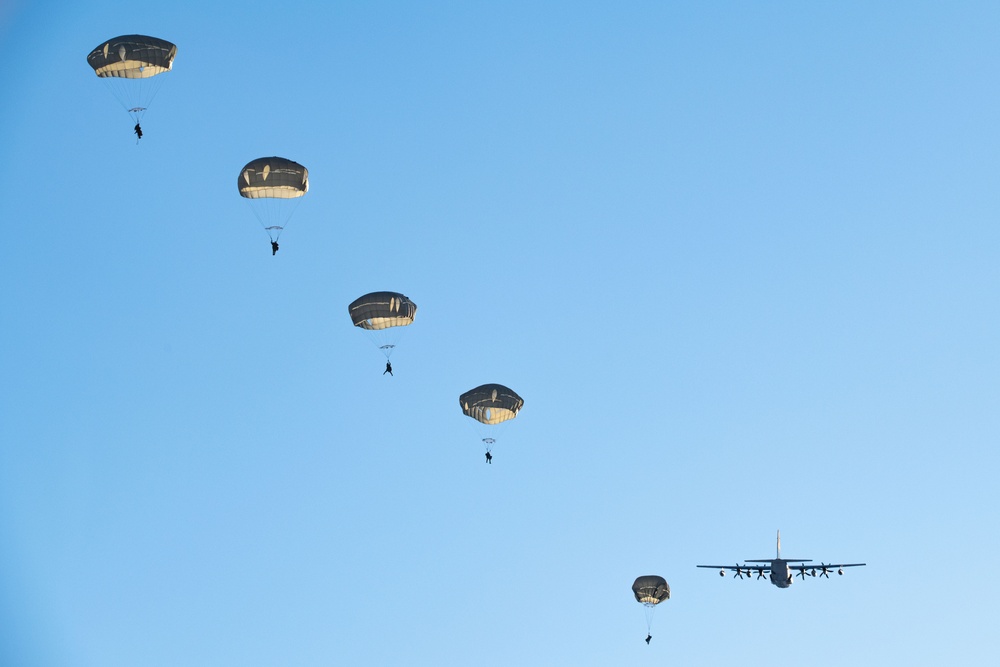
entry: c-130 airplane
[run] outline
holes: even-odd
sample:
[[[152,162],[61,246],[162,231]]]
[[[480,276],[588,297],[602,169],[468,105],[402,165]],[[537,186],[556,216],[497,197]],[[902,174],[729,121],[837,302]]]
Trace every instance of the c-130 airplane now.
[[[818,572],[819,576],[829,578],[829,572],[835,567],[839,576],[844,574],[844,568],[865,566],[865,563],[841,563],[813,565],[804,565],[813,562],[809,559],[789,559],[781,557],[780,529],[777,533],[777,556],[773,559],[746,559],[742,565],[738,564],[733,566],[719,565],[697,565],[701,568],[720,569],[719,575],[724,577],[727,570],[735,572],[735,576],[743,580],[744,573],[748,578],[756,571],[758,580],[763,578],[768,572],[771,583],[780,588],[788,588],[793,582],[795,576],[799,576],[804,580],[806,576],[816,577]],[[746,563],[768,563],[768,566],[760,565],[749,565]],[[794,576],[792,572],[793,569],[799,571]],[[799,565],[789,565],[796,562]]]

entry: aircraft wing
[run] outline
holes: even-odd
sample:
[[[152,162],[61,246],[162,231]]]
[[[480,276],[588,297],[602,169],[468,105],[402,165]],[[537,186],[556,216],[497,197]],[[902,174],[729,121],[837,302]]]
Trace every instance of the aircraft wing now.
[[[802,564],[790,566],[790,569],[797,571],[796,575],[803,579],[807,576],[817,576],[829,577],[829,574],[835,571],[839,574],[843,574],[843,568],[864,566],[867,564],[861,563],[853,563],[849,564],[837,563],[822,563],[820,564]]]
[[[761,571],[765,573],[769,573],[771,569],[769,566],[748,565],[745,564],[741,565],[698,565],[695,567],[720,570],[726,570],[734,572],[738,570],[747,573],[751,571],[756,572]]]

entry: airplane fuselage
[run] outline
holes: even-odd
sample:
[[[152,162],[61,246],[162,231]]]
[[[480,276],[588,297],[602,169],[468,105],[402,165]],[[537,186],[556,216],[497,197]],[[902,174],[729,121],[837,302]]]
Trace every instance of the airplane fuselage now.
[[[792,575],[791,570],[787,562],[781,559],[776,559],[771,562],[770,580],[772,584],[780,588],[787,588],[793,583],[794,579]]]
[[[791,563],[797,563],[802,564],[812,562],[808,559],[786,559],[781,557],[781,551],[780,532],[778,530],[776,544],[776,557],[773,559],[755,559],[745,561],[748,563],[769,563],[769,578],[771,583],[777,587],[784,589],[790,587],[794,581]],[[748,575],[750,571],[748,568]]]

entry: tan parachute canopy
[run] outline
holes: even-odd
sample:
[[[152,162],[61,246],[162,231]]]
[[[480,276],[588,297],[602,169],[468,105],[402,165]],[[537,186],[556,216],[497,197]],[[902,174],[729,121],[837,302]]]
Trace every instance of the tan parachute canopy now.
[[[309,190],[308,170],[303,166],[293,161],[278,157],[267,157],[254,160],[245,165],[238,178],[238,187],[241,196],[250,199],[270,198],[281,199],[291,199],[303,196]]]
[[[483,424],[495,425],[515,418],[524,403],[523,399],[511,389],[499,384],[484,384],[462,394],[459,399],[464,414]]]
[[[632,589],[636,600],[646,606],[654,606],[665,600],[670,599],[670,589],[668,584],[664,578],[656,575],[648,575],[638,577],[633,584]]]
[[[98,76],[102,78],[114,77],[132,79],[140,79],[149,78],[172,69],[173,62],[177,49],[176,45],[158,38],[140,35],[126,35],[113,38],[95,48],[88,56],[88,62]]]
[[[349,306],[349,312],[354,325],[365,330],[374,331],[400,326],[406,326],[413,323],[417,309],[417,305],[404,295],[394,292],[383,291],[366,294],[353,301]]]

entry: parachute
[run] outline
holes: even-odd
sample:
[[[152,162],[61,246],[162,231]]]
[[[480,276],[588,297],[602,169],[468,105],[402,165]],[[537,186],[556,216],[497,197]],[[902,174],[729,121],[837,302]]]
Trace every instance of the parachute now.
[[[239,194],[247,200],[261,225],[268,234],[273,244],[277,243],[278,238],[294,212],[301,197],[309,191],[308,171],[305,167],[293,161],[279,157],[267,157],[254,160],[245,165],[238,176],[238,184]]]
[[[516,392],[500,384],[484,384],[462,394],[459,398],[463,413],[483,426],[479,428],[482,440],[485,444],[487,453],[491,452],[491,447],[495,442],[494,434],[497,426],[516,418],[525,401]]]
[[[158,75],[171,71],[177,48],[173,43],[158,38],[140,35],[124,35],[109,40],[96,47],[87,57],[88,64],[94,69],[96,75],[105,81],[112,93],[138,125],[143,115],[162,85],[164,78]]]
[[[647,575],[636,578],[632,587],[636,601],[644,605],[647,625],[647,645],[651,637],[651,621],[657,605],[670,598],[670,590],[669,585],[663,577],[655,575]]]
[[[370,339],[383,353],[388,360],[398,341],[404,327],[413,323],[417,309],[417,305],[402,293],[383,291],[363,295],[349,305],[349,313],[354,325],[366,331]]]

